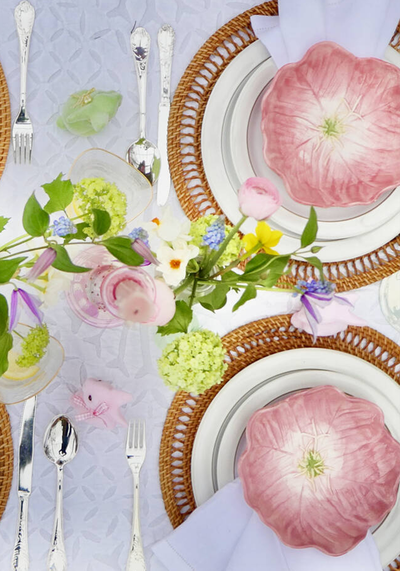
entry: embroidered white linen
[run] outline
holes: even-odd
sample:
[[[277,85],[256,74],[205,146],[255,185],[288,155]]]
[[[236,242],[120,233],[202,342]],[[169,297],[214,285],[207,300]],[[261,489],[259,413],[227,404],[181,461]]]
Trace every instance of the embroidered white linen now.
[[[313,548],[293,549],[282,544],[273,531],[263,524],[257,515],[245,502],[241,482],[237,479],[220,490],[207,502],[201,506],[179,527],[169,537],[152,546],[154,556],[151,563],[151,571],[307,571],[314,568],[326,571],[353,571],[358,568],[367,571],[382,571],[379,554],[371,533],[350,552],[340,557],[331,557]]]
[[[313,44],[323,41],[334,41],[355,55],[361,57],[373,57],[382,58],[400,19],[400,0],[331,0],[279,0],[279,16],[252,16],[251,21],[254,33],[267,48],[278,67],[300,60]]]

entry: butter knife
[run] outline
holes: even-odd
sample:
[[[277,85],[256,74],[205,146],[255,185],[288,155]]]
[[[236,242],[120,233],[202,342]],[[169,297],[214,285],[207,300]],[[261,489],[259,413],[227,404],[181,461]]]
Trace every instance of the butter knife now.
[[[161,165],[157,193],[157,204],[160,206],[164,205],[167,201],[169,194],[171,183],[170,173],[168,164],[167,147],[168,124],[170,107],[170,84],[172,60],[175,37],[174,29],[169,24],[165,24],[159,29],[158,36],[158,42],[160,63],[161,81],[161,97],[159,106],[158,129],[158,146],[161,157]]]
[[[19,519],[12,561],[12,571],[28,571],[29,567],[28,538],[28,500],[31,493],[34,441],[34,432],[36,401],[36,396],[28,399],[25,403],[22,420],[19,444],[19,461],[18,488],[17,492],[19,497]]]

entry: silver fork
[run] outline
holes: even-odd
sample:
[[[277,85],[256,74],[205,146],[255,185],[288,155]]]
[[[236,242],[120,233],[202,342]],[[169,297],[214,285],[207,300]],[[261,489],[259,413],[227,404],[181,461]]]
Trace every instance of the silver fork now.
[[[146,571],[146,569],[141,536],[139,502],[139,474],[145,459],[146,454],[145,431],[145,423],[142,419],[137,421],[131,421],[129,425],[126,444],[126,457],[132,473],[134,493],[133,494],[133,509],[132,532],[131,542],[126,569],[126,571]]]
[[[32,123],[26,109],[26,99],[27,69],[30,41],[35,15],[35,11],[32,5],[26,0],[22,0],[15,9],[14,15],[20,44],[20,109],[13,126],[12,135],[14,162],[17,162],[17,150],[20,164],[23,156],[25,164],[28,156],[29,163],[31,162],[33,139],[33,130]]]

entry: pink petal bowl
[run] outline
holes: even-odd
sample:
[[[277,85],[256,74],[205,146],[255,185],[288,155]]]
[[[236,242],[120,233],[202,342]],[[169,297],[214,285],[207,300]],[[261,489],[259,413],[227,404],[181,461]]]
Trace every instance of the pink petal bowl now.
[[[400,445],[385,427],[383,414],[380,408],[368,401],[346,395],[333,386],[321,386],[299,392],[256,412],[247,425],[247,447],[239,462],[239,476],[242,482],[246,501],[258,514],[261,520],[275,532],[284,544],[296,548],[314,547],[329,555],[340,556],[354,548],[366,535],[369,528],[381,522],[395,504],[400,480]]]
[[[311,47],[301,61],[283,66],[277,73],[262,102],[262,128],[264,139],[264,156],[268,166],[281,176],[290,196],[299,203],[321,207],[344,206],[373,203],[380,195],[400,185],[400,71],[396,66],[375,58],[358,58],[333,42],[321,42]]]

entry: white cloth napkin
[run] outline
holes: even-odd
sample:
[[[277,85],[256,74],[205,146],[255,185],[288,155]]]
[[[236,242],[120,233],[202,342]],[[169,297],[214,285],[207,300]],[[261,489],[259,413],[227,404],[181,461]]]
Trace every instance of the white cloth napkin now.
[[[340,557],[331,557],[313,548],[293,549],[282,544],[272,530],[262,523],[258,516],[245,502],[240,481],[237,479],[215,494],[210,500],[200,507],[179,527],[167,538],[154,545],[152,549],[155,556],[152,563],[151,570],[184,571],[310,571],[314,569],[326,571],[353,571],[359,569],[365,571],[382,571],[378,550],[370,534],[350,552]]]
[[[254,33],[267,48],[278,67],[301,59],[308,49],[315,43],[326,40],[335,42],[359,57],[374,57],[383,58],[385,50],[391,39],[400,18],[400,0],[279,0],[279,16],[252,16],[251,21]]]

